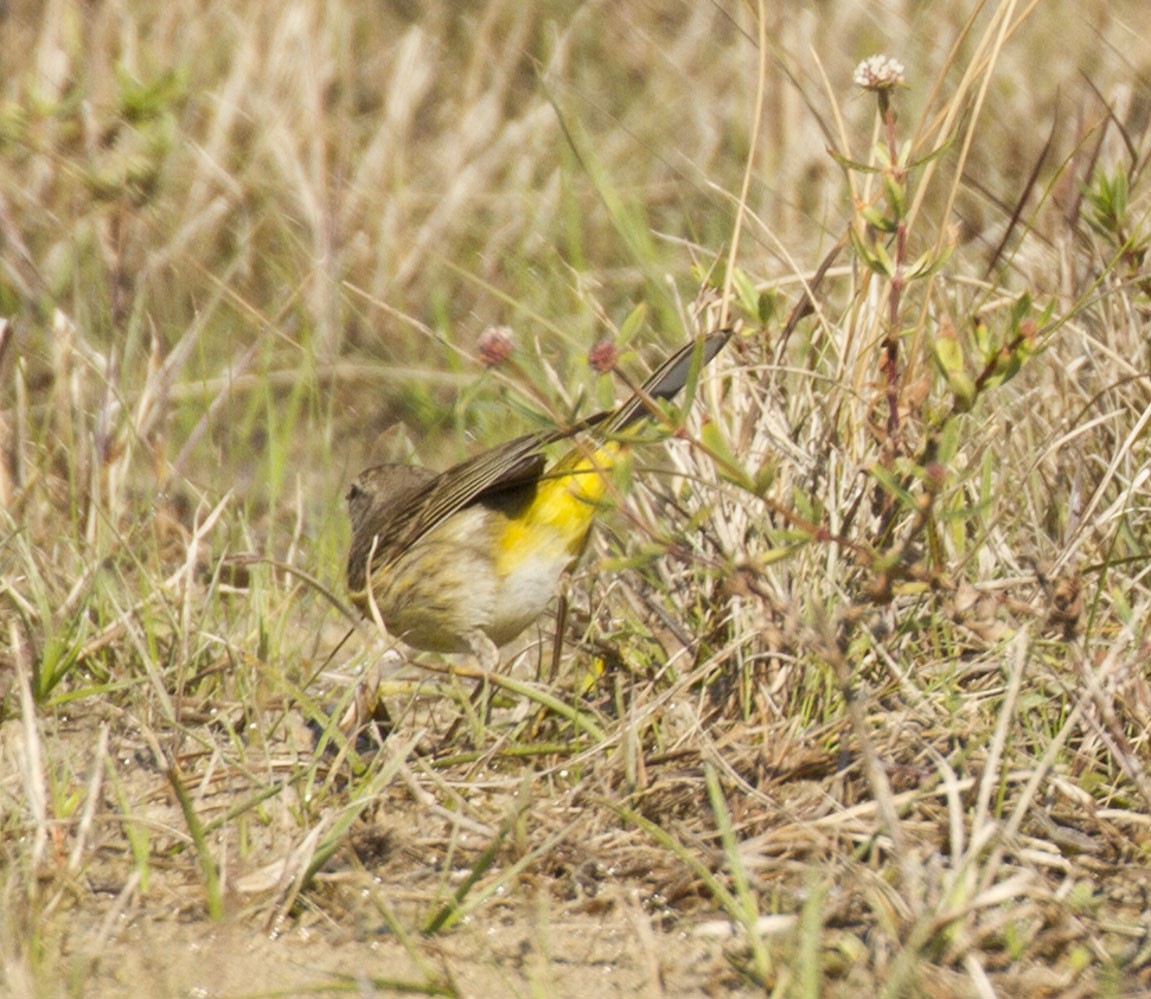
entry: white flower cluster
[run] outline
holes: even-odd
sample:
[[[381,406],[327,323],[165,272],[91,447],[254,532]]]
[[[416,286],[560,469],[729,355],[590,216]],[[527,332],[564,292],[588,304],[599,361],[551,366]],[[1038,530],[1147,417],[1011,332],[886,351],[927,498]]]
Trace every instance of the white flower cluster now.
[[[863,89],[872,90],[890,89],[904,83],[904,67],[902,63],[891,57],[884,55],[873,55],[859,64],[855,70],[853,78],[855,84]]]

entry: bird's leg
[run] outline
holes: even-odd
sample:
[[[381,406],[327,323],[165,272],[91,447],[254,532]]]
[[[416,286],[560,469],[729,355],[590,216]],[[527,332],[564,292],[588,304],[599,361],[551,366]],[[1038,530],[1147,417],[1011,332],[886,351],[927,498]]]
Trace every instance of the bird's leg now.
[[[497,670],[500,660],[499,649],[483,630],[475,629],[467,635],[467,641],[480,669],[485,675],[476,685],[462,714],[453,721],[442,740],[444,744],[450,744],[454,738],[466,716],[471,716],[482,725],[486,725],[489,719],[490,709],[490,699],[484,696],[490,685],[486,675]]]
[[[559,594],[555,619],[555,629],[553,637],[549,671],[546,679],[549,685],[554,683],[558,674],[563,647],[564,635],[566,629],[569,607],[567,596],[567,581],[565,576],[563,587]]]
[[[488,635],[481,630],[476,629],[467,634],[467,642],[481,669],[487,672],[493,672],[498,668],[500,660],[499,649]]]

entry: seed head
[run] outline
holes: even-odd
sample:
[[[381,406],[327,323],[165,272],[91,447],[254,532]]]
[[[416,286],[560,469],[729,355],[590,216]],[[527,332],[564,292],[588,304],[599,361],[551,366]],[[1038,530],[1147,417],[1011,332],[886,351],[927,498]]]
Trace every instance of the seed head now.
[[[480,359],[486,367],[496,367],[508,359],[515,349],[514,332],[510,326],[490,326],[483,331],[478,338],[476,344]]]
[[[590,350],[588,354],[588,362],[595,371],[601,374],[607,373],[615,369],[619,359],[620,352],[618,347],[611,341],[605,338],[597,342]]]

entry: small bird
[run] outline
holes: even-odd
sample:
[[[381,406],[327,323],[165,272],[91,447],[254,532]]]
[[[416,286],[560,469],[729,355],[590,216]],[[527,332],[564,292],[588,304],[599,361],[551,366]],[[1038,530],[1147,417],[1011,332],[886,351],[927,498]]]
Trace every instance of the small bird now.
[[[409,464],[381,464],[362,471],[346,495],[353,532],[347,567],[347,586],[353,602],[365,615],[382,621],[389,633],[416,648],[447,653],[473,653],[485,669],[498,665],[498,647],[510,642],[543,613],[565,574],[582,555],[617,457],[625,446],[617,434],[650,412],[654,400],[669,400],[683,388],[692,372],[709,363],[728,341],[732,330],[721,330],[688,344],[669,357],[626,402],[616,409],[587,418],[573,427],[525,434],[474,456],[441,473]],[[586,432],[588,437],[549,467],[543,450],[550,444]]]

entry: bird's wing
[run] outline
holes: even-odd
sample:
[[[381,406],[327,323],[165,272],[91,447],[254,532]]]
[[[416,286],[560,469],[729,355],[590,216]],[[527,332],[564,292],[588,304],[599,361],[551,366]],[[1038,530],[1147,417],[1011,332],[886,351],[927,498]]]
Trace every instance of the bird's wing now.
[[[453,514],[486,494],[533,482],[542,474],[546,461],[542,449],[551,443],[569,435],[569,430],[526,434],[474,456],[441,473],[427,486],[423,498],[396,512],[396,516],[380,536],[379,551],[401,553]]]
[[[548,445],[601,425],[605,436],[620,430],[649,412],[653,399],[669,399],[678,393],[691,378],[719,352],[731,336],[731,330],[722,330],[685,345],[665,360],[627,401],[615,410],[602,412],[586,418],[569,428],[532,432],[480,453],[448,469],[420,490],[424,498],[415,497],[394,512],[392,519],[378,534],[377,551],[387,556],[401,553],[454,513],[484,496],[537,481],[544,471],[546,461],[542,451]]]

